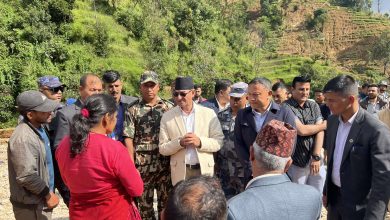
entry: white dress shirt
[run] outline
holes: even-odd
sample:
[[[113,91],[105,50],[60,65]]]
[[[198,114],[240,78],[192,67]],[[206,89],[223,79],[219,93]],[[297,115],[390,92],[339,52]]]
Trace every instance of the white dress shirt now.
[[[340,174],[340,169],[344,150],[345,146],[350,130],[355,119],[357,114],[357,111],[348,121],[344,123],[341,118],[340,116],[339,119],[339,124],[336,138],[335,147],[333,155],[333,160],[332,173],[331,177],[332,181],[336,186],[341,187]]]
[[[220,112],[228,108],[229,106],[230,108],[230,102],[226,103],[226,105],[224,106],[221,105],[218,100],[216,96],[215,98],[219,107],[219,112]]]
[[[193,108],[191,112],[188,114],[184,113],[186,112],[181,111],[182,115],[181,115],[186,129],[186,133],[192,133],[194,132],[195,122],[195,108]],[[188,164],[192,165],[199,164],[199,161],[196,150],[194,147],[186,147],[185,163]]]

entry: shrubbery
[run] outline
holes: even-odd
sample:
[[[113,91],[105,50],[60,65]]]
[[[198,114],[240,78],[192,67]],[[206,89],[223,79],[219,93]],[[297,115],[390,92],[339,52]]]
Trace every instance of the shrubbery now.
[[[308,18],[307,23],[307,28],[311,30],[314,30],[318,32],[322,32],[323,30],[323,28],[328,16],[327,11],[324,9],[320,8],[320,9],[315,10],[313,14],[313,17]]]

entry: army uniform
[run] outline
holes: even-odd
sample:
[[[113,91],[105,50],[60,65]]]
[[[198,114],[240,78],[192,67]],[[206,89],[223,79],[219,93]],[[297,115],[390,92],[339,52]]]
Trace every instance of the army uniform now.
[[[164,112],[165,112],[174,106],[168,101],[158,98],[157,104],[155,106],[151,106],[140,99],[134,102],[128,109],[125,114],[124,136],[133,139],[133,143],[135,154],[135,164],[144,182],[144,192],[139,201],[139,207],[142,219],[155,219],[154,208],[153,210],[154,190],[155,188],[157,192],[158,210],[159,214],[164,207],[169,192],[172,187],[170,171],[170,158],[165,156],[160,155],[158,147],[159,141],[160,120]]]
[[[216,164],[215,171],[216,175],[220,180],[223,190],[227,199],[228,199],[240,193],[245,190],[244,179],[244,169],[242,165],[239,160],[234,147],[234,129],[235,119],[232,114],[232,110],[229,106],[229,108],[222,111],[218,113],[218,118],[221,124],[222,129],[224,134],[224,142],[223,146],[220,151],[217,152],[216,157]]]

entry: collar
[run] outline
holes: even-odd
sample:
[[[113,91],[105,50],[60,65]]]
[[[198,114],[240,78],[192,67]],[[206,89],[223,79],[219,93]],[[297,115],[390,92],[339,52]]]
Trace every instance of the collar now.
[[[162,100],[158,95],[156,104],[153,106],[152,106],[148,103],[145,102],[144,99],[140,98],[140,103],[139,101],[140,105],[142,105],[152,107],[156,106],[156,105],[163,104],[163,101]]]
[[[359,109],[349,120],[348,118],[348,121],[344,123],[340,115],[338,118],[339,122],[339,123],[344,124],[348,123],[351,124],[353,123],[360,109],[360,106]]]
[[[261,175],[256,177],[249,181],[245,189],[245,190],[248,189],[248,188],[254,181],[267,177],[282,175],[284,174],[263,174],[265,175]]]
[[[190,113],[188,114],[183,111],[179,106],[179,108],[182,115],[183,116],[189,116],[195,113],[195,106],[196,104],[193,100],[193,107]]]
[[[218,105],[219,110],[220,109],[223,110],[229,107],[230,105],[229,101],[223,108],[223,109],[220,108],[222,107],[218,100],[216,96],[215,95],[215,99]]]
[[[272,104],[272,102],[270,102],[265,112],[261,113],[257,112],[256,110],[252,108],[252,113],[255,115],[263,116],[264,115],[268,112],[270,111]]]
[[[291,97],[289,100],[293,107],[298,108],[308,108],[309,106],[307,104],[308,100],[305,101],[302,107],[301,107],[297,101],[293,98]]]

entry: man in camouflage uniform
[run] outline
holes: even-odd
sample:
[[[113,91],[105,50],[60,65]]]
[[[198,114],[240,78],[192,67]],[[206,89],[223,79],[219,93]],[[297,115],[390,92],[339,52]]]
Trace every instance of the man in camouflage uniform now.
[[[227,199],[229,199],[243,191],[244,191],[245,187],[244,182],[244,169],[237,156],[234,146],[234,128],[235,118],[237,114],[238,110],[245,108],[247,103],[246,96],[247,89],[248,85],[243,82],[239,82],[232,85],[230,94],[230,107],[218,113],[218,117],[221,124],[222,129],[225,136],[224,140],[224,144],[220,151],[216,152],[216,163],[215,170],[216,176],[220,179],[223,190]]]
[[[132,158],[135,158],[135,164],[144,182],[144,192],[139,201],[139,207],[142,219],[155,219],[155,214],[153,208],[154,192],[155,188],[157,192],[158,208],[159,216],[166,202],[169,192],[172,187],[170,175],[170,158],[159,154],[158,146],[159,142],[160,121],[163,113],[173,107],[171,102],[163,100],[158,96],[159,86],[158,75],[152,71],[146,71],[141,75],[140,84],[140,88],[141,98],[133,103],[128,109],[126,113],[124,130],[125,144]]]

